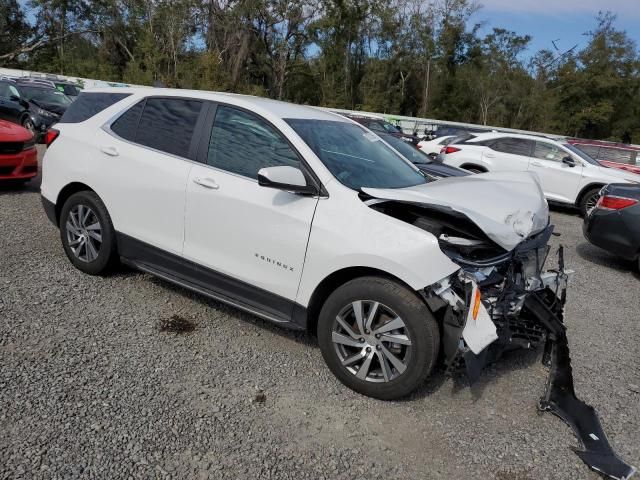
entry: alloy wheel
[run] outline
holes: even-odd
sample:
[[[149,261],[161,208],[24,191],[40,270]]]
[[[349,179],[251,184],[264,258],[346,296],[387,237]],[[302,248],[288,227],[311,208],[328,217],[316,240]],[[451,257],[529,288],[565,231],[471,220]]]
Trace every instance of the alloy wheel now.
[[[36,131],[36,129],[34,123],[29,119],[28,119],[24,121],[23,126],[24,128],[28,130],[33,134],[35,135]]]
[[[359,379],[370,382],[381,383],[392,381],[401,375],[407,369],[411,354],[411,341],[408,330],[404,322],[393,310],[381,303],[369,300],[359,300],[345,306],[335,318],[332,330],[332,341],[337,355],[343,367]]]
[[[597,194],[594,194],[588,198],[585,204],[585,209],[587,214],[588,214],[595,208],[600,196],[599,193],[595,193]]]
[[[69,212],[65,227],[69,247],[77,259],[87,263],[95,261],[98,257],[102,243],[102,228],[99,219],[93,210],[89,207],[82,204],[77,204]]]

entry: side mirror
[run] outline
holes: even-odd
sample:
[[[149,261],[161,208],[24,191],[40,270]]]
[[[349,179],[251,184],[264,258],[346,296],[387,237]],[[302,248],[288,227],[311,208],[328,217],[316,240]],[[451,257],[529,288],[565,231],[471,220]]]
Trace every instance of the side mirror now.
[[[11,94],[13,95],[10,95],[9,99],[14,102],[20,102],[21,100],[19,96]]]
[[[299,194],[315,195],[319,192],[316,187],[312,185],[308,185],[306,178],[300,169],[289,166],[276,166],[263,168],[258,171],[258,182],[260,186],[277,189]]]
[[[570,156],[567,156],[562,159],[562,162],[570,167],[575,167],[576,165],[576,163],[574,159]]]

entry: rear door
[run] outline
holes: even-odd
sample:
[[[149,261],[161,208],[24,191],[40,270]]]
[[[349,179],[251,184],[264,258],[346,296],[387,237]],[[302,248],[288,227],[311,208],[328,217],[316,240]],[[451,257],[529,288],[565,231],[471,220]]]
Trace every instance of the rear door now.
[[[174,97],[149,97],[133,106],[109,125],[99,130],[93,142],[102,161],[96,163],[100,171],[92,174],[98,183],[98,192],[105,202],[111,215],[116,231],[155,247],[177,255],[182,255],[184,227],[185,189],[197,147],[196,133],[199,122],[203,121],[209,104],[202,100]]]
[[[514,137],[502,137],[489,142],[487,148],[483,150],[482,161],[483,165],[490,171],[527,171],[529,166],[530,157],[535,143],[531,140]]]
[[[532,161],[531,159],[529,170],[537,174],[540,180],[541,186],[545,195],[548,199],[565,203],[574,203],[577,194],[582,175],[583,166],[581,160],[575,160],[575,166],[571,166],[562,162],[563,158],[572,156],[570,154],[555,144],[543,141],[536,141]]]
[[[215,112],[210,112],[212,127],[204,133],[199,156],[202,163],[193,166],[186,188],[187,194],[184,253],[185,258],[205,267],[212,283],[218,285],[222,293],[269,312],[277,319],[289,320],[301,276],[310,229],[318,198],[259,186],[256,173],[263,167],[286,165],[303,169],[303,161],[281,132],[265,119],[253,113],[227,105],[218,105]]]

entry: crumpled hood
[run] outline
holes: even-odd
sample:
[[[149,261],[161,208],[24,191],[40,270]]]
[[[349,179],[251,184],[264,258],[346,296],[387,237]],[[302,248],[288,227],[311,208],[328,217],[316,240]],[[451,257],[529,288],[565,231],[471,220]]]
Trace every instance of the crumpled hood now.
[[[548,205],[535,175],[530,172],[501,172],[479,174],[461,177],[452,177],[416,186],[398,189],[361,188],[363,192],[378,199],[447,207],[465,215],[477,225],[496,243],[507,250],[511,250],[529,236],[542,230],[547,226],[549,219]]]

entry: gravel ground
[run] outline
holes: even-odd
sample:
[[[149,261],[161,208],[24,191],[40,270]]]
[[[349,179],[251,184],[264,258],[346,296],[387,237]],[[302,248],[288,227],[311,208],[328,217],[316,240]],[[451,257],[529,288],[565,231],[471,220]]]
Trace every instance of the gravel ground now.
[[[314,337],[288,331],[143,274],[125,270],[109,278],[89,277],[74,269],[64,255],[57,232],[42,212],[36,184],[24,189],[0,190],[0,478],[276,478],[280,479],[451,478],[543,479],[596,478],[569,448],[578,444],[568,427],[550,414],[538,415],[535,404],[543,390],[547,373],[540,363],[540,352],[513,353],[486,371],[479,383],[470,388],[463,378],[447,378],[438,372],[410,399],[385,403],[360,396],[340,385],[325,366]],[[567,250],[567,264],[577,271],[566,311],[578,395],[597,408],[611,442],[623,458],[637,466],[640,459],[640,389],[638,307],[640,276],[627,264],[588,244],[581,235],[581,219],[571,211],[555,211],[551,214]],[[193,332],[173,333],[160,330],[174,315],[195,325]]]

